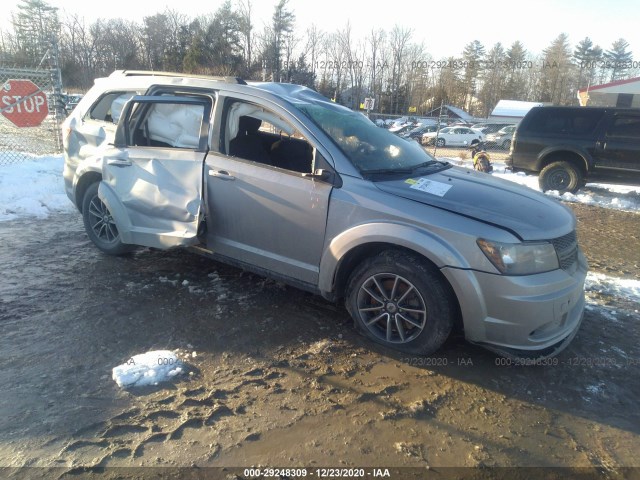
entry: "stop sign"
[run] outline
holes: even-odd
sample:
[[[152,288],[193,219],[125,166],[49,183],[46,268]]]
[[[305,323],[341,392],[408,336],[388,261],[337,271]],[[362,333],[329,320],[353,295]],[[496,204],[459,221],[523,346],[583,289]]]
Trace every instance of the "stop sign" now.
[[[12,79],[5,83],[0,91],[0,109],[3,115],[18,127],[29,127],[38,126],[48,114],[48,104],[46,95],[32,81],[25,79],[18,80]]]

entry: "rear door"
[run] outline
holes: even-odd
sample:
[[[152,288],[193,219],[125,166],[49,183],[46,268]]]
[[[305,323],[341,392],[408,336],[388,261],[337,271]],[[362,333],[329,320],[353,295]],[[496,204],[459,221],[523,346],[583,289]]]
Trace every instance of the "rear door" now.
[[[197,98],[184,96],[136,96],[126,106],[116,132],[115,147],[105,152],[103,159],[103,179],[99,188],[99,195],[111,212],[124,243],[161,248],[197,244],[197,233],[202,214],[202,175],[204,162],[208,149],[208,137],[213,99],[203,96]]]

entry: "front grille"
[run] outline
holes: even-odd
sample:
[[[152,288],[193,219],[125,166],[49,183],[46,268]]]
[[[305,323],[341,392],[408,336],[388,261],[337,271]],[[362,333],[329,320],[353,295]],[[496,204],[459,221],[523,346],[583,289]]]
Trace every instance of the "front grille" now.
[[[558,257],[561,269],[568,270],[577,262],[578,256],[578,249],[577,236],[575,230],[570,233],[552,240],[550,241],[554,246]]]

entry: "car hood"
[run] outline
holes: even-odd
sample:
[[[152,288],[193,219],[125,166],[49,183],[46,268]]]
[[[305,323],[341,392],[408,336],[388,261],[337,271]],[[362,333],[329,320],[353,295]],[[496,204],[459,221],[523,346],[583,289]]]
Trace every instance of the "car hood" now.
[[[541,193],[515,183],[486,174],[459,167],[453,167],[438,173],[412,177],[408,179],[377,181],[373,184],[382,191],[417,202],[457,213],[510,231],[523,240],[546,240],[556,238],[566,234],[575,229],[576,224],[574,215],[569,209],[557,201]]]

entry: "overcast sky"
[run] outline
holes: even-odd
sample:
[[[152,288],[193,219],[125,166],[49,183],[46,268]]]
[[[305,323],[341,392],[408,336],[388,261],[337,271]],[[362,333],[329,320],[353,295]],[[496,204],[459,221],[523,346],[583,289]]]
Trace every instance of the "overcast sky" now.
[[[628,41],[635,60],[640,61],[640,3],[636,0],[541,0],[535,1],[461,0],[453,1],[405,0],[401,1],[289,0],[290,8],[295,12],[297,32],[303,37],[305,28],[314,23],[323,31],[334,31],[350,22],[355,38],[362,39],[374,28],[392,29],[395,24],[413,29],[413,42],[424,42],[427,51],[436,59],[460,55],[465,45],[477,38],[488,50],[498,41],[507,47],[517,40],[521,40],[527,50],[535,54],[539,53],[561,33],[568,33],[572,48],[587,35],[605,50],[609,49],[613,41],[621,37]],[[90,22],[98,18],[126,18],[140,21],[146,16],[161,12],[168,8],[180,11],[192,17],[214,12],[224,0],[111,0],[104,2],[85,0],[46,0],[50,5],[57,6],[62,14],[69,13],[78,14]],[[253,0],[254,22],[258,31],[269,21],[277,0]],[[3,0],[3,11],[17,11],[18,0]],[[10,16],[3,13],[2,18],[4,29]]]

